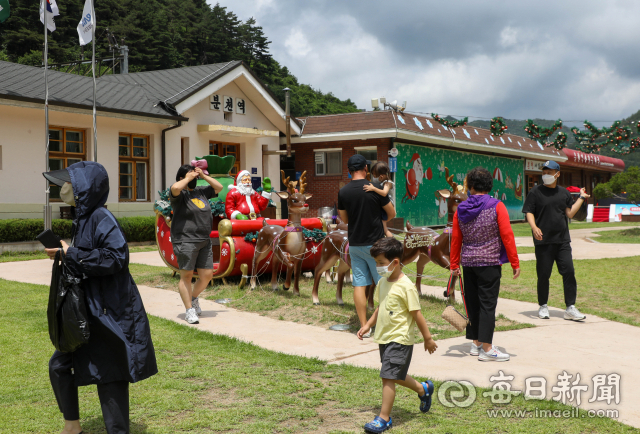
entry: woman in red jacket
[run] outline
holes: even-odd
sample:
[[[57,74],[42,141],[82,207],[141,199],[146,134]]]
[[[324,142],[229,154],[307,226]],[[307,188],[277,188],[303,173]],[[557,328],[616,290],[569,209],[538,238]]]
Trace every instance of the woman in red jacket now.
[[[452,275],[461,276],[460,265],[463,265],[464,297],[470,322],[466,330],[466,338],[473,340],[470,353],[481,361],[508,361],[510,356],[492,345],[495,322],[495,312],[498,299],[502,269],[502,264],[510,262],[513,269],[514,280],[520,275],[519,261],[513,233],[507,209],[502,202],[488,195],[493,186],[493,177],[486,169],[478,167],[470,171],[465,178],[470,195],[468,199],[460,204],[454,216],[450,260],[450,267]]]

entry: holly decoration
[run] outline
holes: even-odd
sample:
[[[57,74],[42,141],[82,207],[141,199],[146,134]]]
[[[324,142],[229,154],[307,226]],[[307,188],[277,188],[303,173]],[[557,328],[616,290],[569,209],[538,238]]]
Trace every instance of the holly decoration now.
[[[317,243],[325,239],[327,234],[321,230],[319,229],[315,229],[309,230],[305,228],[303,228],[303,235],[306,241],[313,241]]]
[[[541,127],[536,124],[530,118],[526,122],[524,129],[532,140],[536,140],[545,141],[558,129],[562,128],[562,122],[559,118],[550,128]]]
[[[547,147],[553,146],[556,150],[561,150],[567,146],[567,135],[563,132],[559,132],[555,140],[552,142],[546,144]]]
[[[166,217],[170,217],[172,213],[172,208],[170,204],[170,199],[169,195],[171,190],[168,188],[163,191],[158,191],[160,199],[155,201],[153,209]]]
[[[490,131],[492,135],[497,137],[503,135],[504,133],[508,128],[508,126],[504,123],[504,119],[501,117],[495,117],[491,119],[490,130]]]
[[[634,138],[629,141],[628,146],[623,146],[619,145],[612,148],[611,151],[612,151],[621,155],[626,155],[636,150],[636,149],[640,149],[640,138]]]
[[[432,113],[431,115],[433,119],[442,125],[448,128],[456,128],[462,126],[466,126],[468,122],[468,117],[465,117],[461,119],[454,121],[453,121],[446,119],[435,113]]]
[[[217,200],[211,199],[209,201],[210,203],[212,214],[217,217],[223,218],[227,218],[225,208],[225,204],[222,200],[218,199]]]
[[[602,148],[611,146],[611,150],[615,152],[625,154],[630,152],[635,149],[630,146],[622,146],[622,144],[630,140],[632,133],[631,128],[625,126],[621,126],[621,121],[616,121],[609,127],[598,128],[590,122],[586,120],[584,121],[585,131],[581,131],[574,126],[571,130],[577,142],[576,148],[581,151],[587,153],[599,152]],[[596,143],[596,140],[601,137],[605,137],[605,141]],[[640,122],[636,126],[640,132]]]
[[[244,238],[245,241],[255,243],[257,240],[259,233],[258,231],[254,232],[251,232],[246,234]]]

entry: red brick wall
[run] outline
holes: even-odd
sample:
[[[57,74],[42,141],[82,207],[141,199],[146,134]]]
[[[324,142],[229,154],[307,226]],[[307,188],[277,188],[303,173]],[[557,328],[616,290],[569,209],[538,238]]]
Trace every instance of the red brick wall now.
[[[350,181],[348,177],[347,162],[350,157],[356,153],[355,147],[376,146],[379,161],[388,161],[388,151],[392,146],[392,140],[388,138],[378,139],[323,142],[298,144],[291,144],[295,152],[295,163],[296,171],[307,171],[307,187],[305,191],[314,195],[308,202],[310,209],[306,217],[315,217],[319,208],[336,204],[338,199],[338,192],[341,187]],[[342,148],[342,166],[343,172],[341,176],[315,176],[315,170],[314,149],[327,149],[330,148]]]

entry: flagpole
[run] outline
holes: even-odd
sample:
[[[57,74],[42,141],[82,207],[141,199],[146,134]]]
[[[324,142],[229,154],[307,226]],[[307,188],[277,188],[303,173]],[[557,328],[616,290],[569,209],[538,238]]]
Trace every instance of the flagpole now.
[[[41,0],[41,4],[43,8],[44,18],[44,74],[45,96],[44,104],[45,118],[45,142],[46,146],[45,159],[45,171],[49,172],[49,126],[48,103],[49,90],[48,85],[48,51],[47,6],[46,4],[47,0]],[[45,194],[44,225],[44,229],[51,229],[52,224],[51,220],[52,216],[51,208],[50,204],[49,181],[45,180],[46,183]]]
[[[94,0],[91,0],[91,11],[93,23],[92,28],[92,64],[93,86],[93,120],[94,142],[94,161],[97,162],[97,131],[96,108],[96,85],[95,62],[95,29],[97,21],[95,15],[95,7]]]

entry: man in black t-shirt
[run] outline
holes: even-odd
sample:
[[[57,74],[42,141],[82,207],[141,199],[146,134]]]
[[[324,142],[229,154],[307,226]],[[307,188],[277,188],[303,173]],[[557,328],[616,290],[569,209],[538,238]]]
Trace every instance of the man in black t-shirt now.
[[[531,228],[535,246],[539,315],[540,319],[549,319],[549,313],[547,305],[549,294],[549,280],[555,261],[559,272],[563,278],[565,302],[567,308],[564,314],[564,319],[578,321],[583,320],[587,317],[579,312],[575,305],[577,294],[577,284],[573,265],[568,220],[574,216],[588,197],[583,187],[580,192],[580,197],[574,204],[570,194],[565,188],[557,186],[560,168],[559,164],[553,161],[547,161],[542,168],[542,174],[543,185],[534,187],[527,196],[522,210]]]
[[[199,324],[198,316],[201,312],[198,296],[207,286],[213,275],[213,266],[212,243],[210,237],[213,221],[209,199],[216,197],[223,187],[218,181],[207,175],[199,168],[195,168],[189,165],[182,165],[176,174],[176,182],[170,187],[170,200],[173,211],[171,226],[171,240],[180,270],[179,292],[186,309],[185,320],[191,324]],[[196,187],[199,176],[210,185],[203,187]],[[192,279],[195,269],[197,269],[199,278],[192,289]]]
[[[340,217],[348,226],[349,254],[353,273],[354,303],[362,327],[367,322],[366,311],[367,298],[366,300],[365,290],[368,285],[377,284],[380,277],[376,270],[376,262],[369,252],[374,243],[385,236],[381,217],[383,209],[386,213],[389,221],[395,217],[396,212],[388,196],[381,196],[372,191],[368,192],[364,190],[364,186],[371,183],[366,179],[368,162],[362,155],[357,154],[350,157],[348,161],[348,168],[353,180],[340,189],[338,197],[338,210]]]

